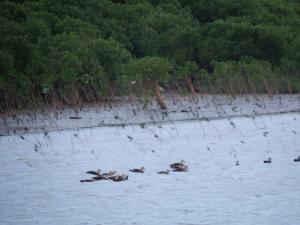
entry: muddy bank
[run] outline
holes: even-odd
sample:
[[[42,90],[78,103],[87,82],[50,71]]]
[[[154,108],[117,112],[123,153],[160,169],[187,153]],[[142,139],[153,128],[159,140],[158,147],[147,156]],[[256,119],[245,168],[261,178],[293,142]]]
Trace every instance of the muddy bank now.
[[[188,96],[168,95],[164,96],[167,108],[166,110],[161,110],[155,99],[134,99],[125,97],[113,99],[104,103],[91,105],[87,105],[81,108],[66,108],[62,110],[54,110],[50,108],[38,111],[26,111],[18,113],[4,114],[0,115],[0,135],[21,134],[29,132],[45,132],[59,130],[64,130],[82,128],[108,126],[123,126],[131,124],[140,124],[142,127],[144,123],[158,123],[174,121],[191,120],[209,120],[222,118],[243,117],[250,117],[262,115],[300,111],[300,94],[292,95],[275,95],[271,97],[267,95],[247,95],[234,97],[225,95]]]

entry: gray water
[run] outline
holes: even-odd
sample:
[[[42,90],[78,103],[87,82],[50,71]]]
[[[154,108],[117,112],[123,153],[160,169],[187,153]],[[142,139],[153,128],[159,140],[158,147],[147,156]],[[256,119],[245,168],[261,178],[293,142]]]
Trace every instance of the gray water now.
[[[186,121],[154,125],[147,125],[143,128],[137,125],[123,127],[106,127],[74,130],[54,131],[46,135],[42,133],[20,135],[0,137],[0,225],[34,224],[67,225],[100,224],[104,225],[131,224],[167,224],[174,225],[209,224],[214,225],[235,224],[298,225],[300,220],[300,163],[292,162],[300,153],[300,113],[295,113],[246,118],[237,118],[207,121]],[[129,179],[123,182],[101,181],[90,183],[79,183],[80,179],[91,178],[85,171],[98,169],[115,170],[129,175]],[[190,168],[189,172],[177,173],[173,172],[168,175],[159,175],[155,172],[168,168],[170,163],[179,161],[185,159]],[[142,166],[146,167],[145,174],[133,174],[127,170]],[[263,160],[270,156],[274,159],[272,164],[264,164]],[[240,163],[239,167],[235,165],[237,159]]]

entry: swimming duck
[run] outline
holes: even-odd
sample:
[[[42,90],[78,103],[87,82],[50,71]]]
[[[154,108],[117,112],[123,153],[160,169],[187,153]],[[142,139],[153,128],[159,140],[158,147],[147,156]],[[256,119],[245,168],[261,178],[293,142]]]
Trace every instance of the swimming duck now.
[[[145,168],[143,167],[142,167],[138,169],[132,169],[128,171],[139,173],[144,173]]]
[[[185,166],[185,161],[183,160],[179,161],[181,162],[170,164],[171,169],[172,168],[176,168],[178,166]]]
[[[106,173],[102,173],[101,175],[105,177],[109,177],[112,176],[118,172],[115,171],[110,171]]]
[[[94,177],[91,179],[95,181],[100,180],[107,180],[108,178],[104,176],[100,175]]]
[[[272,158],[270,157],[268,157],[267,160],[264,160],[264,163],[272,163]]]
[[[168,175],[170,171],[169,169],[166,170],[157,172],[157,174],[163,174]]]
[[[94,182],[96,180],[92,179],[87,179],[83,180],[80,180],[80,182]]]
[[[92,179],[88,179],[80,180],[80,182],[92,182],[102,180],[107,180],[108,178],[104,176],[103,176],[100,174],[96,176],[91,178]]]
[[[116,182],[127,180],[128,180],[128,175],[116,175],[110,178],[110,179]]]
[[[189,169],[190,168],[186,165],[177,165],[177,166],[172,168],[174,172],[187,172]]]
[[[85,173],[89,174],[96,175],[101,175],[101,169],[97,169],[97,171],[88,171]]]
[[[294,158],[294,162],[300,162],[300,156],[298,156],[295,160]]]

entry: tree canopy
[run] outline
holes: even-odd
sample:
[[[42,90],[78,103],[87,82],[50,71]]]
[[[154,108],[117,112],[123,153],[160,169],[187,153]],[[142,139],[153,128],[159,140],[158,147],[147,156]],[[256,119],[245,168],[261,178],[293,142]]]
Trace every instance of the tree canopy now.
[[[46,93],[55,92],[58,96],[71,86],[93,86],[93,92],[98,91],[102,95],[107,95],[112,90],[117,94],[125,93],[122,89],[134,79],[140,82],[163,82],[167,85],[175,81],[183,85],[185,78],[189,77],[199,82],[204,89],[208,89],[208,84],[216,87],[219,81],[234,75],[234,81],[243,80],[247,82],[252,78],[257,81],[276,79],[290,83],[289,91],[300,91],[300,2],[295,0],[123,0],[14,0],[10,1],[2,0],[0,6],[0,101],[13,97],[25,100],[28,95],[42,96]],[[284,92],[288,90],[281,83],[279,91]],[[262,92],[267,90],[261,87]]]

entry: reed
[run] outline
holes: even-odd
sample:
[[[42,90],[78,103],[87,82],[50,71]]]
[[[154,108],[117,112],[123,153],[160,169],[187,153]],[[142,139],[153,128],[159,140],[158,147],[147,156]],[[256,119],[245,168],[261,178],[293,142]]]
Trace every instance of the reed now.
[[[137,108],[134,103],[144,97],[156,99],[157,103],[163,111],[168,108],[164,98],[165,94],[172,96],[173,104],[177,101],[175,95],[190,95],[195,102],[198,102],[197,96],[204,96],[210,94],[225,94],[234,98],[235,96],[249,94],[255,95],[262,94],[267,94],[271,97],[275,94],[286,94],[299,93],[300,79],[296,76],[287,76],[283,74],[275,74],[265,75],[263,78],[252,76],[248,74],[241,74],[240,76],[234,77],[224,77],[210,76],[194,79],[189,77],[179,80],[172,80],[165,83],[155,82],[141,82],[139,81],[135,84],[130,84],[118,86],[111,82],[106,88],[102,88],[97,82],[90,82],[87,84],[75,83],[66,87],[57,87],[45,93],[37,88],[32,89],[28,89],[27,93],[19,93],[16,91],[11,91],[7,93],[1,92],[0,98],[1,112],[4,113],[9,112],[15,114],[21,110],[28,109],[37,110],[35,109],[51,108],[58,111],[62,109],[66,106],[73,107],[78,110],[85,104],[90,104],[97,108],[104,104],[111,108],[110,102],[119,96],[127,96],[135,115]],[[161,90],[162,85],[165,91],[163,94]]]

